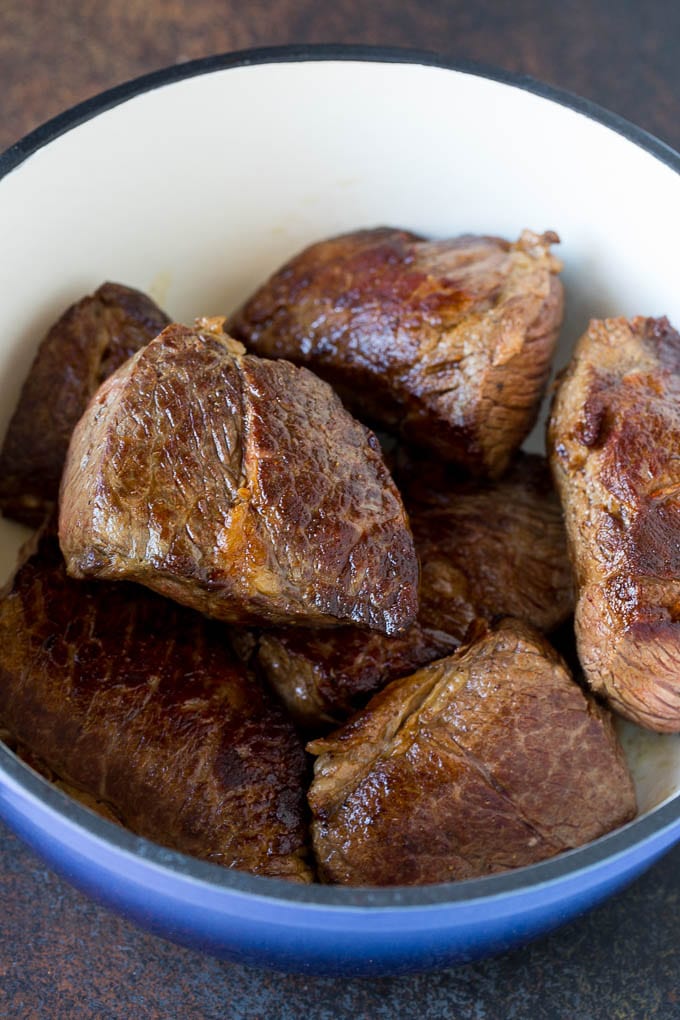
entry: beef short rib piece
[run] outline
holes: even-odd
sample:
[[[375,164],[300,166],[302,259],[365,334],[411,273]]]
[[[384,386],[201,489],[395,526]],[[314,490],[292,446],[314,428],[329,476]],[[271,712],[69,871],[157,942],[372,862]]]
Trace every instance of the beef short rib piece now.
[[[423,884],[475,877],[533,863],[589,841],[630,820],[636,813],[635,791],[608,712],[582,693],[561,660],[537,631],[520,622],[506,620],[491,631],[484,624],[473,643],[409,676],[391,683],[342,729],[307,746],[318,757],[308,798],[313,814],[312,835],[320,875],[326,882],[356,885]]]
[[[60,540],[72,576],[135,580],[204,613],[226,621],[329,625],[351,621],[389,633],[400,632],[413,621],[417,608],[418,565],[402,501],[384,463],[375,436],[350,416],[329,386],[304,368],[243,354],[243,348],[220,332],[220,323],[206,320],[199,330],[173,324],[104,383],[74,432],[61,491]]]
[[[576,633],[579,658],[588,681],[619,712],[650,730],[680,731],[680,336],[665,319],[639,318],[593,320],[579,342],[556,393],[547,433],[553,472],[562,498],[577,583]]]
[[[573,612],[572,577],[560,504],[555,492],[546,459],[537,455],[519,454],[508,473],[498,482],[459,481],[436,463],[413,462],[398,475],[421,564],[420,608],[417,622],[402,635],[389,637],[375,633],[368,636],[354,627],[323,633],[301,628],[267,630],[256,636],[256,661],[295,719],[309,729],[340,723],[385,684],[455,650],[473,621],[513,614],[547,633],[563,623]]]
[[[5,515],[32,526],[39,526],[57,500],[60,480],[71,434],[91,397],[105,378],[169,324],[170,320],[147,296],[137,290],[114,283],[105,283],[94,293],[70,307],[51,328],[40,345],[9,426],[0,457],[0,508]]]
[[[65,783],[106,808],[129,829],[161,844],[228,867],[299,881],[312,879],[305,857],[304,799],[307,780],[305,754],[288,718],[228,650],[223,626],[135,585],[85,583],[69,579],[55,537],[45,536],[35,554],[23,564],[0,605],[0,724]]]
[[[305,364],[330,382],[359,418],[400,433],[408,441],[423,446],[477,474],[500,475],[534,423],[545,386],[563,312],[562,287],[557,275],[561,267],[549,247],[559,239],[552,231],[539,235],[526,230],[514,245],[501,238],[467,235],[452,240],[429,241],[403,230],[380,228],[351,233],[315,244],[289,261],[230,318],[229,331],[255,353]]]

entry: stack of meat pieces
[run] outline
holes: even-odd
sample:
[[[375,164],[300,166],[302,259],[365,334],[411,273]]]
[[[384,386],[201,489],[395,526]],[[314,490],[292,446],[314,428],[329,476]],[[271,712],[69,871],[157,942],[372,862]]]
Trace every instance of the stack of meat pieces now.
[[[554,234],[524,232],[517,242],[473,236],[435,242],[385,227],[314,244],[273,275],[230,319],[198,319],[193,327],[173,323],[139,292],[108,283],[70,309],[45,337],[0,454],[0,505],[6,514],[43,527],[0,602],[0,726],[30,762],[134,831],[187,853],[266,876],[354,884],[411,884],[465,878],[532,863],[599,836],[635,816],[635,791],[607,708],[580,687],[547,639],[573,614],[573,576],[562,513],[545,458],[517,452],[538,414],[561,321],[562,295]],[[605,563],[592,576],[574,536],[579,527],[568,442],[554,439],[582,617],[590,592],[614,581]],[[590,654],[579,637],[587,679],[607,696],[621,684],[605,680],[630,650],[626,642]],[[598,385],[582,428],[602,436],[604,386]],[[673,481],[665,477],[655,520],[666,523]],[[551,435],[557,436],[566,413],[558,396]],[[630,538],[645,554],[645,528]],[[386,454],[368,425],[384,431]]]

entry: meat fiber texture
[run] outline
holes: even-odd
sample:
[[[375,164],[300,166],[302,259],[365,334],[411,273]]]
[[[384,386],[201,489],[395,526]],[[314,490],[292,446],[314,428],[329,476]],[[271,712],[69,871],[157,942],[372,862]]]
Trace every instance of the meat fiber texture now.
[[[285,714],[227,649],[223,626],[135,585],[78,582],[68,578],[55,536],[45,535],[36,553],[22,565],[0,604],[0,726],[68,788],[134,832],[163,845],[224,866],[304,882],[312,880],[306,857],[305,792],[308,774],[303,748]]]
[[[40,526],[57,500],[61,476],[72,431],[98,386],[128,358],[157,335],[171,320],[150,298],[136,290],[116,283],[105,283],[94,293],[70,307],[50,329],[39,348],[23,388],[0,453],[0,508],[5,515],[32,526]]]
[[[680,336],[665,319],[639,318],[593,320],[579,342],[557,389],[548,428],[548,443],[555,480],[562,499],[577,587],[575,626],[579,659],[592,689],[605,696],[616,711],[649,729],[680,732]]]
[[[354,885],[413,885],[471,878],[537,862],[596,838],[635,817],[635,790],[608,712],[581,691],[558,656],[537,631],[518,621],[505,620],[492,630],[482,624],[474,641],[459,651],[385,687],[347,726],[307,746],[318,757],[308,798],[313,815],[312,838],[320,875],[325,882]]]
[[[73,434],[61,490],[60,539],[71,576],[135,580],[211,616],[227,621],[288,623],[320,626],[352,621],[390,634],[402,631],[413,621],[417,610],[418,565],[402,501],[386,467],[376,437],[349,415],[329,386],[304,368],[251,356],[221,332],[221,321],[205,321],[195,329],[173,324],[103,384]]]
[[[276,693],[296,723],[310,735],[315,735],[344,721],[390,680],[410,673],[424,664],[456,650],[460,642],[453,635],[424,626],[417,621],[403,635],[389,636],[352,627],[324,631],[305,628],[263,630],[253,635],[248,650],[248,659]]]
[[[408,441],[423,446],[479,475],[500,476],[536,420],[563,314],[563,289],[557,274],[562,266],[549,250],[558,235],[525,231],[515,244],[496,237],[466,235],[452,240],[428,241],[403,230],[382,228],[359,231],[314,244],[289,261],[230,318],[228,330],[254,353],[305,364],[330,382],[360,419],[400,433]]]
[[[368,635],[354,627],[325,633],[299,627],[264,631],[254,637],[255,657],[259,667],[298,723],[318,732],[329,724],[339,724],[385,684],[455,650],[473,621],[512,614],[548,633],[564,622],[573,612],[573,584],[562,513],[545,457],[521,453],[500,481],[462,481],[438,463],[408,460],[396,475],[406,505],[421,566],[420,605],[417,621],[403,635],[388,637],[375,633]]]
[[[419,619],[462,639],[469,625],[480,618],[489,621],[498,616],[516,616],[548,634],[568,619],[573,610],[573,581],[560,502],[556,494],[545,457],[520,452],[500,481],[459,480],[439,464],[418,462],[398,475],[422,569]]]

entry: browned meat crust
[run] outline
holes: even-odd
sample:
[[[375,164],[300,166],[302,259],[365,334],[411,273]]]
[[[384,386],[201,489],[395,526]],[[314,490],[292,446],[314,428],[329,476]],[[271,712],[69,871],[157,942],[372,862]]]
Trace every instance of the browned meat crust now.
[[[42,522],[57,499],[60,479],[71,433],[91,397],[104,379],[163,329],[171,321],[147,296],[136,290],[114,283],[105,283],[93,294],[73,305],[51,328],[40,346],[23,388],[0,454],[0,509],[5,515],[35,527]]]
[[[472,620],[508,615],[524,620],[547,634],[567,619],[573,610],[573,584],[561,509],[545,457],[523,453],[517,456],[508,472],[497,482],[460,481],[446,476],[434,465],[416,467],[407,482],[401,475],[400,482],[422,568],[419,619],[427,625],[451,633],[461,640]]]
[[[417,611],[418,565],[402,501],[385,466],[376,437],[349,415],[329,386],[304,368],[247,355],[211,321],[198,331],[173,324],[104,383],[74,432],[61,491],[60,540],[72,576],[135,580],[211,616],[229,621],[326,625],[349,620],[392,634],[411,624]]]
[[[256,661],[297,722],[318,730],[329,723],[340,723],[387,683],[455,650],[473,620],[513,614],[548,633],[568,618],[573,610],[572,577],[561,510],[545,458],[521,453],[503,479],[497,482],[475,483],[458,481],[434,464],[412,463],[399,477],[421,565],[420,608],[417,622],[402,636],[387,637],[350,628],[322,633],[300,628],[262,632],[256,640]]]
[[[467,235],[453,240],[427,241],[407,231],[382,228],[355,232],[315,244],[287,263],[232,316],[228,330],[256,354],[284,358],[309,366],[329,381],[360,418],[400,431],[405,439],[428,448],[478,474],[500,475],[536,419],[562,317],[562,287],[556,275],[561,265],[548,249],[559,238],[550,231],[540,236],[526,230],[514,245],[498,238]]]
[[[639,318],[594,320],[580,340],[555,396],[547,435],[552,467],[563,502],[577,585],[576,631],[579,657],[588,681],[619,712],[646,727],[661,731],[680,731],[680,336],[665,319]]]
[[[593,839],[631,819],[636,811],[634,788],[608,713],[584,694],[540,634],[518,621],[505,621],[493,631],[483,629],[472,644],[385,688],[344,728],[307,746],[318,757],[308,798],[313,813],[312,836],[321,876],[327,882],[357,885],[421,884],[468,878],[529,864]]]
[[[255,637],[256,649],[254,661],[298,725],[315,734],[344,721],[390,680],[410,673],[421,666],[456,649],[459,639],[415,622],[404,634],[391,637],[351,627],[322,631],[303,628],[263,631]]]
[[[67,784],[106,807],[132,831],[170,847],[233,868],[306,882],[312,876],[305,861],[305,811],[306,765],[304,751],[287,718],[228,651],[223,627],[135,585],[93,584],[68,580],[56,539],[47,537],[18,573],[8,594],[0,603],[0,720],[9,733]]]

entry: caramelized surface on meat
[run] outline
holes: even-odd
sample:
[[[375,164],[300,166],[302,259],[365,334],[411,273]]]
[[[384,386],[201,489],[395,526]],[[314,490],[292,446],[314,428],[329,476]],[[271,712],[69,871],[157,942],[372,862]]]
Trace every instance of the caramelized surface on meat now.
[[[665,319],[640,318],[593,320],[579,343],[554,399],[548,438],[554,475],[562,498],[577,584],[576,629],[579,657],[590,685],[608,699],[614,709],[645,727],[661,731],[680,731],[680,336]]]
[[[423,626],[416,621],[404,634],[391,637],[350,627],[321,631],[304,628],[291,628],[261,632],[256,639],[256,663],[295,721],[305,729],[319,731],[340,723],[365,703],[368,698],[392,679],[406,675],[423,665],[455,650],[460,641],[451,635]]]
[[[391,683],[342,729],[307,746],[318,757],[308,798],[313,814],[313,842],[321,877],[331,883],[383,885],[429,883],[474,877],[536,862],[595,838],[631,819],[636,811],[634,788],[608,713],[583,693],[559,658],[537,631],[518,621],[505,620],[493,631],[483,625],[473,643],[409,676]]]
[[[376,437],[349,415],[328,385],[306,370],[284,362],[243,355],[243,349],[209,322],[201,332],[173,324],[104,384],[74,432],[62,488],[59,538],[72,576],[136,580],[211,616],[230,621],[326,625],[342,621],[357,622],[388,633],[399,632],[412,622],[417,608],[418,565],[401,499],[385,466]]]
[[[355,232],[315,244],[288,262],[231,317],[229,331],[255,353],[269,357],[282,357],[310,367],[331,383],[358,417],[401,432],[403,437],[479,474],[500,475],[536,418],[562,316],[562,288],[557,276],[561,265],[548,249],[559,238],[550,231],[540,236],[526,230],[514,245],[498,238],[467,235],[447,241],[427,241],[407,231],[384,228]]]
[[[91,397],[103,380],[128,358],[159,333],[170,321],[151,299],[136,290],[115,283],[105,283],[96,292],[73,305],[50,329],[38,350],[9,427],[0,456],[0,508],[5,515],[35,527],[42,522],[57,499],[60,479],[71,433]]]
[[[65,783],[108,810],[133,831],[162,844],[228,867],[301,881],[312,879],[305,858],[304,790],[307,778],[304,751],[288,719],[229,652],[222,626],[139,587],[125,584],[89,584],[68,579],[55,537],[45,537],[37,553],[24,564],[0,605],[0,720],[7,731]]]
[[[545,457],[521,453],[503,478],[495,482],[469,482],[449,477],[434,465],[416,465],[408,480],[399,478],[421,564],[420,621],[462,639],[469,624],[475,619],[508,615],[520,618],[547,633],[563,622],[573,612],[573,591],[571,569],[559,500],[555,492]]]
[[[403,634],[392,638],[348,628],[322,633],[300,628],[262,632],[256,640],[256,658],[263,672],[296,720],[307,728],[342,722],[387,683],[455,650],[473,620],[512,614],[547,632],[560,625],[573,611],[572,578],[560,505],[554,490],[546,459],[521,453],[506,476],[498,482],[461,482],[436,463],[411,463],[399,476],[421,566],[420,608],[417,622]]]

